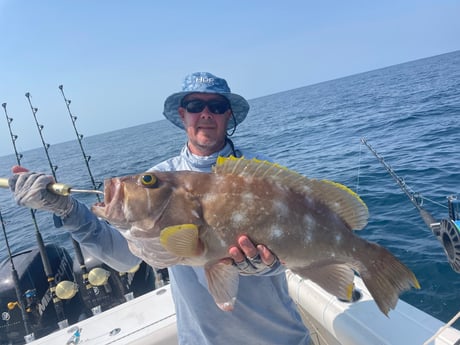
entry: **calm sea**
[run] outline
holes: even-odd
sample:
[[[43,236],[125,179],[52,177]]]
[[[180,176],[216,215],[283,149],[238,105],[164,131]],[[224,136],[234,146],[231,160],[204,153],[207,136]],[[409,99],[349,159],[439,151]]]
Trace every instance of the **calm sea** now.
[[[460,194],[460,51],[406,63],[250,100],[251,110],[248,118],[238,129],[233,138],[238,145],[260,151],[279,163],[310,177],[330,179],[347,185],[358,192],[370,208],[369,226],[359,234],[386,247],[413,270],[421,283],[422,290],[404,293],[402,299],[446,322],[460,310],[460,276],[451,269],[440,244],[425,225],[416,210],[379,162],[361,142],[360,138],[365,137],[413,191],[421,193],[425,199],[424,206],[438,219],[447,218],[446,196]],[[166,121],[160,121],[85,138],[83,142],[86,153],[92,156],[90,165],[96,180],[116,175],[124,175],[142,171],[167,158],[178,153],[185,140],[185,134]],[[53,163],[59,166],[57,173],[59,181],[83,188],[90,188],[90,180],[77,141],[70,137],[68,142],[51,146],[50,153]],[[35,245],[34,231],[29,211],[15,206],[8,191],[4,190],[0,192],[0,204],[10,242],[15,252]],[[65,232],[53,228],[49,214],[38,212],[37,219],[46,242],[55,241],[63,243],[71,250],[71,245]],[[38,171],[50,171],[42,148],[23,152],[22,165]],[[0,157],[0,176],[9,176],[9,169],[15,162],[15,156]],[[94,196],[86,195],[77,197],[90,204],[96,200]],[[0,237],[1,258],[6,256],[4,240]]]

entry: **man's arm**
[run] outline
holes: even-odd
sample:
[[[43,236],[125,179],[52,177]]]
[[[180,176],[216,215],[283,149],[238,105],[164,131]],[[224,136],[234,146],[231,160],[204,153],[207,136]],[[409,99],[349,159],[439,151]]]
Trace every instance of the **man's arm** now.
[[[53,177],[48,175],[31,172],[22,167],[16,166],[12,169],[14,175],[9,178],[9,185],[15,200],[18,205],[34,209],[45,210],[54,213],[55,223],[56,227],[63,227],[71,233],[73,238],[83,246],[88,252],[115,269],[121,271],[127,271],[142,261],[132,254],[128,247],[127,242],[120,233],[106,222],[98,219],[86,206],[70,196],[61,196],[48,191],[47,186],[54,181]]]

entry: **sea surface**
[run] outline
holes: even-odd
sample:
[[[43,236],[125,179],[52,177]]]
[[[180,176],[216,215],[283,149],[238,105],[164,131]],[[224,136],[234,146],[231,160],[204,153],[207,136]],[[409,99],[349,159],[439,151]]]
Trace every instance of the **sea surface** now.
[[[423,222],[418,212],[382,165],[359,140],[364,137],[404,181],[409,189],[424,196],[424,207],[438,220],[448,217],[447,196],[460,194],[460,51],[450,53],[393,66],[250,100],[251,110],[248,117],[232,137],[237,145],[264,153],[275,161],[309,177],[329,179],[346,185],[358,192],[369,208],[370,214],[369,224],[359,235],[386,247],[415,272],[422,288],[404,293],[402,299],[445,322],[449,321],[460,309],[460,275],[451,269],[441,245]],[[90,168],[96,180],[101,181],[107,177],[140,172],[169,157],[178,154],[185,141],[185,134],[164,120],[84,138],[83,144],[86,154],[91,155]],[[53,163],[59,167],[57,173],[58,181],[82,188],[91,188],[89,175],[76,138],[69,138],[68,142],[51,145],[49,152]],[[35,245],[35,232],[29,212],[15,205],[8,190],[0,190],[0,207],[11,247],[16,252]],[[51,216],[44,212],[37,212],[38,225],[46,242],[59,242],[72,250],[68,235],[62,230],[53,228]],[[43,148],[23,152],[22,165],[36,171],[50,172]],[[14,154],[0,157],[0,176],[9,176],[10,167],[17,163]],[[4,260],[7,254],[4,238],[0,235],[0,257]],[[77,195],[79,199],[89,204],[96,201],[94,195]]]

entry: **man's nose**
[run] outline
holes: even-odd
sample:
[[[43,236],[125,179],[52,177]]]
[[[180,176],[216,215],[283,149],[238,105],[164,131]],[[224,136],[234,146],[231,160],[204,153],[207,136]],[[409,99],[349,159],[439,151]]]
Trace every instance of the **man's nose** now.
[[[212,118],[214,114],[213,113],[209,111],[208,107],[206,106],[201,113],[201,118]]]

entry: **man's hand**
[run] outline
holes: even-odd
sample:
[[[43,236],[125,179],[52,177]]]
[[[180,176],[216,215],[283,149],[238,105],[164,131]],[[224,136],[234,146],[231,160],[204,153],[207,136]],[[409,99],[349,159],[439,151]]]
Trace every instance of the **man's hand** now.
[[[31,172],[24,168],[19,166],[15,166],[11,169],[14,175],[9,178],[9,186],[14,195],[14,199],[18,205],[34,209],[41,209],[53,212],[57,215],[63,217],[67,215],[73,208],[73,199],[68,196],[61,196],[48,191],[47,186],[51,183],[55,182],[52,176]]]
[[[255,246],[246,234],[239,237],[238,242],[239,247],[235,246],[229,249],[229,254],[240,271],[244,274],[253,274],[272,268],[278,261],[277,257],[266,247],[263,245],[259,245]]]

